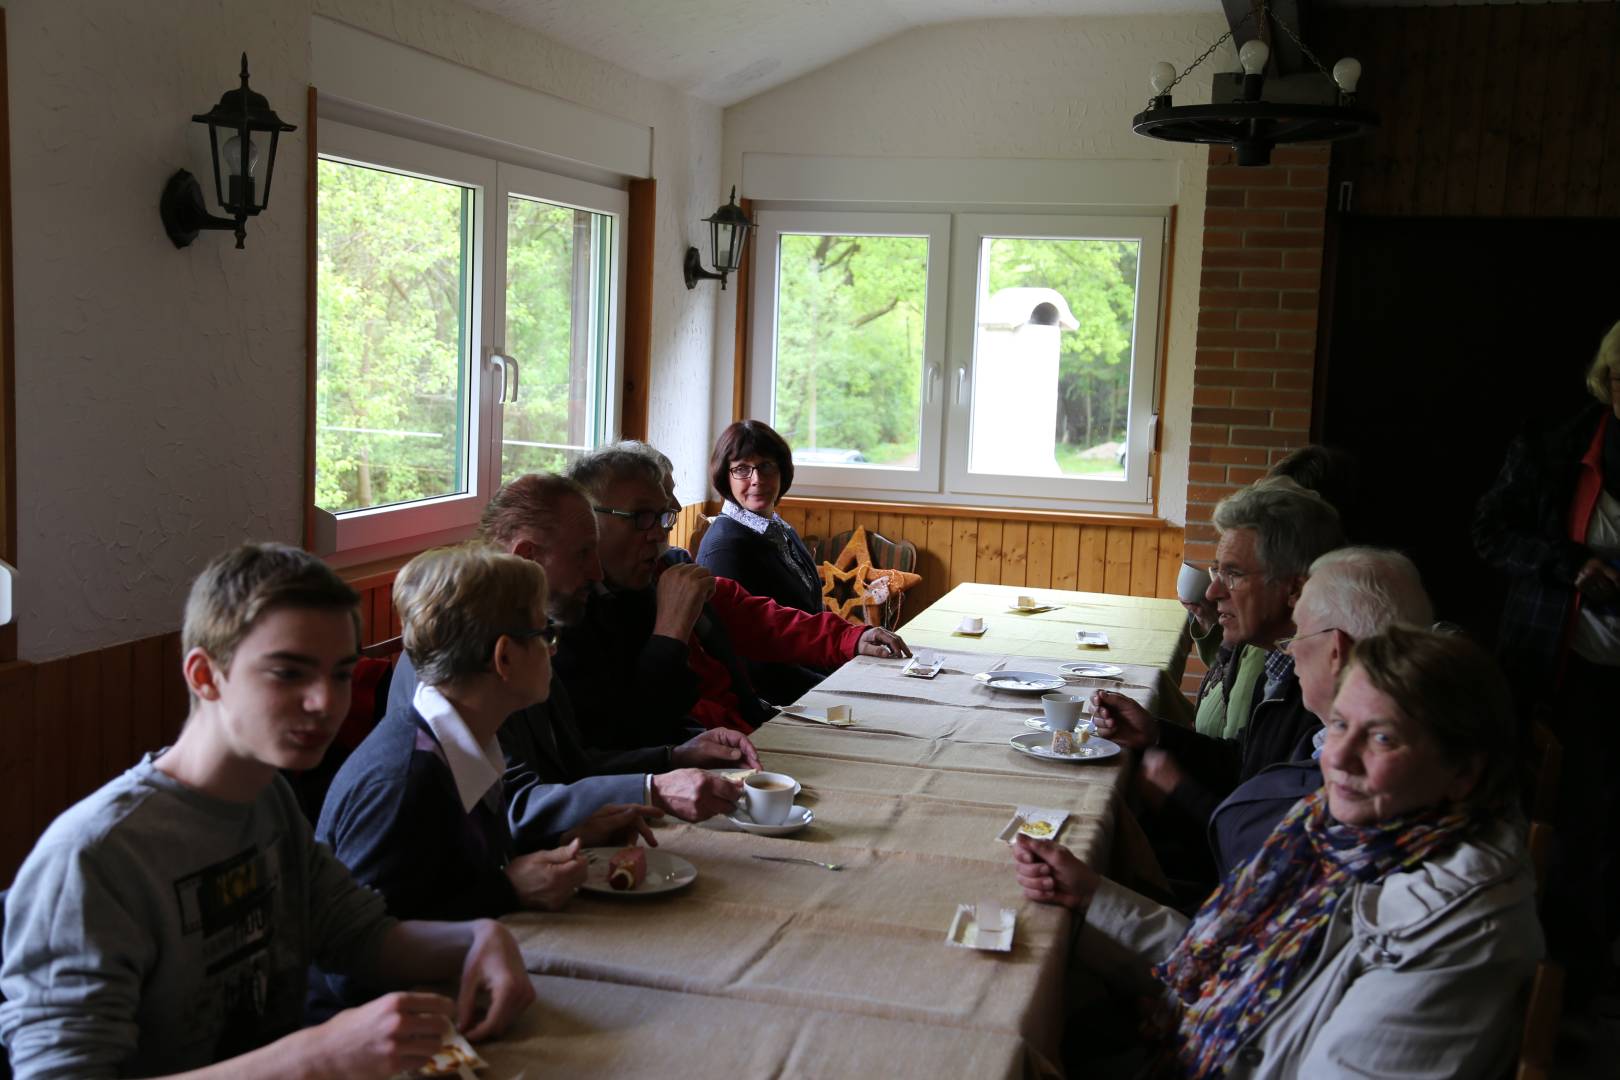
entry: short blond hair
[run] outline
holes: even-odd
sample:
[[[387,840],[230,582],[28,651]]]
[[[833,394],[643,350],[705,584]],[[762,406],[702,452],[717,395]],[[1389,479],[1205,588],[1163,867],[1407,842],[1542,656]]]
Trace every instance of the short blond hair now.
[[[272,610],[283,608],[328,610],[348,613],[353,621],[357,653],[361,630],[358,608],[360,598],[322,559],[297,548],[277,543],[246,543],[213,558],[194,581],[186,602],[181,641],[182,655],[200,647],[222,671],[228,672],[238,647],[260,619]]]
[[[535,611],[544,611],[547,587],[543,569],[537,563],[503,552],[480,542],[431,550],[412,559],[396,576],[392,596],[402,623],[403,646],[423,683],[437,685],[488,670],[494,646],[500,635],[534,628]]]
[[[1588,372],[1586,381],[1588,389],[1599,401],[1606,405],[1612,401],[1609,383],[1610,376],[1620,376],[1620,322],[1616,322],[1603,337]]]

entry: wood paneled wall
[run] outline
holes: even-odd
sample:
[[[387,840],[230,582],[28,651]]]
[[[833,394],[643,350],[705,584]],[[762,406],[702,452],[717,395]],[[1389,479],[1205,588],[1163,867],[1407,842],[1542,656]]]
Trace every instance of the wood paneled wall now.
[[[1365,66],[1360,100],[1380,116],[1380,128],[1367,138],[1335,143],[1335,179],[1354,181],[1352,211],[1370,214],[1446,216],[1620,216],[1620,6],[1612,2],[1322,9],[1313,13],[1309,34],[1326,63],[1354,54]]]

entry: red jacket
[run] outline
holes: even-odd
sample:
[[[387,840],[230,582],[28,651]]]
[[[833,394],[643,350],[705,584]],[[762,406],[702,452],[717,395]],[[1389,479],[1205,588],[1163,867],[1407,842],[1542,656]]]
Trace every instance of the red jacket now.
[[[716,589],[706,608],[718,620],[737,655],[745,660],[794,663],[817,668],[836,668],[855,655],[859,639],[869,627],[852,624],[830,612],[811,615],[748,592],[730,578],[715,577]],[[725,727],[747,733],[753,729],[740,712],[736,690],[728,666],[704,649],[695,633],[688,639],[688,664],[699,680],[699,697],[691,716],[706,728]]]

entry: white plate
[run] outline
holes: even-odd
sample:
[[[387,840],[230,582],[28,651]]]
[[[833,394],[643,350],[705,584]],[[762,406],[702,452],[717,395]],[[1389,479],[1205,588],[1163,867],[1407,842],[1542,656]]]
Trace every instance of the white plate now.
[[[616,890],[607,883],[610,858],[623,848],[604,847],[584,849],[588,864],[587,879],[580,887],[584,891],[616,896],[638,896],[658,894],[676,890],[690,884],[698,875],[694,865],[681,857],[655,849],[647,849],[647,874],[643,881],[633,890]]]
[[[1123,668],[1112,664],[1086,663],[1068,663],[1061,665],[1060,670],[1071,675],[1082,677],[1101,678],[1118,678],[1124,674]]]
[[[1079,763],[1104,760],[1120,754],[1120,747],[1111,741],[1094,735],[1072,755],[1053,754],[1050,749],[1050,736],[1041,733],[1031,732],[1011,737],[1009,741],[1013,749],[1028,755],[1055,762]]]
[[[1065,688],[1067,684],[1063,677],[1041,672],[1006,670],[979,673],[972,677],[991,689],[1015,692],[1032,693],[1044,693]]]
[[[1031,614],[1040,613],[1057,609],[1062,605],[1048,604],[1038,604],[1030,607],[1022,607],[1015,605],[1009,605],[1007,609],[1010,613]]]
[[[771,836],[783,836],[799,831],[814,821],[814,812],[805,806],[793,805],[787,821],[780,825],[772,826],[756,823],[748,815],[746,811],[740,810],[726,816],[726,820],[740,830],[758,835]]]

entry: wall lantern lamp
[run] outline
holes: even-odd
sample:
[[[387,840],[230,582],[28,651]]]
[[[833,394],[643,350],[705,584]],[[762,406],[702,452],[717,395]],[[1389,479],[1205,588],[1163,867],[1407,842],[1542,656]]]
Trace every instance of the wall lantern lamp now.
[[[711,217],[704,220],[709,224],[712,260],[716,273],[703,269],[699,249],[688,247],[683,267],[687,289],[694,289],[700,279],[719,279],[724,291],[727,276],[739,268],[747,235],[753,223],[736,203],[736,189],[733,185],[729,203],[719,208]]]
[[[198,181],[185,169],[178,170],[166,183],[160,202],[160,213],[167,234],[178,249],[189,245],[203,229],[233,229],[238,250],[244,248],[246,219],[259,213],[267,207],[279,134],[297,129],[283,122],[269,106],[267,99],[249,88],[248,60],[244,52],[241,59],[240,87],[226,92],[210,112],[193,116],[191,120],[208,125],[217,202],[229,216],[221,217],[209,214]],[[256,179],[263,158],[262,188]]]
[[[1144,111],[1133,117],[1133,130],[1141,135],[1169,141],[1230,145],[1240,166],[1267,166],[1274,145],[1294,142],[1327,141],[1362,135],[1379,124],[1376,115],[1355,103],[1362,65],[1353,58],[1339,59],[1330,72],[1307,47],[1293,28],[1272,10],[1269,0],[1258,0],[1219,40],[1178,74],[1174,65],[1164,60],[1153,65],[1150,80],[1154,93]],[[1256,23],[1238,51],[1242,73],[1216,74],[1210,105],[1173,105],[1170,91],[1251,19]],[[1266,74],[1268,60],[1276,59],[1265,38],[1274,34],[1280,28],[1291,54],[1297,53],[1316,69],[1294,75]]]

